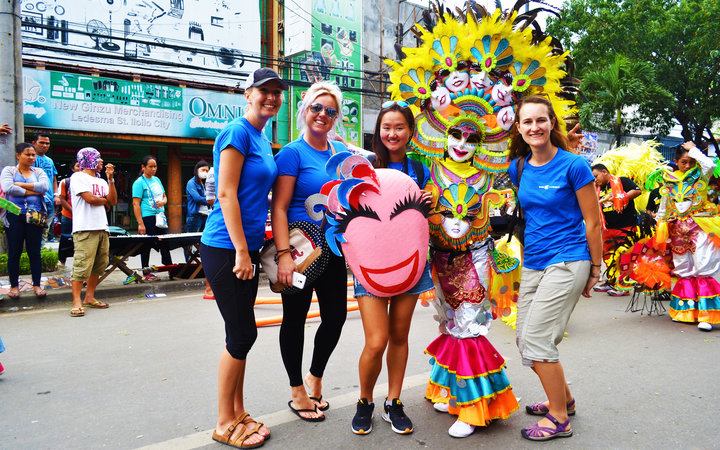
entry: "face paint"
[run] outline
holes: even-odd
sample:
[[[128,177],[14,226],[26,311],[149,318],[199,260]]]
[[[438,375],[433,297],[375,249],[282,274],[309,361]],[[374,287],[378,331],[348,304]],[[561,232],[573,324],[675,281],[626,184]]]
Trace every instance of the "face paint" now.
[[[447,145],[447,151],[450,158],[456,162],[462,162],[470,160],[473,156],[482,139],[482,135],[478,132],[456,127],[452,127],[448,130]]]
[[[497,122],[500,127],[504,130],[509,130],[512,126],[514,122],[515,118],[515,110],[513,106],[506,106],[499,111],[497,115]]]
[[[446,109],[450,105],[451,101],[450,96],[450,91],[446,88],[442,86],[438,86],[431,94],[431,102],[433,109],[438,111],[442,111]]]
[[[480,96],[484,96],[487,91],[493,88],[495,83],[490,77],[488,72],[472,70],[470,76],[470,82],[471,86],[477,88],[479,92]]]
[[[496,104],[503,106],[508,106],[513,102],[512,93],[512,87],[507,85],[500,81],[498,81],[495,85],[492,90],[492,97]]]
[[[445,233],[450,237],[454,239],[459,239],[465,236],[470,230],[470,223],[466,220],[461,219],[456,217],[446,217],[444,216],[442,220],[442,227]]]
[[[458,92],[464,90],[468,86],[469,80],[469,74],[466,72],[457,70],[450,73],[444,81],[444,85],[449,91],[454,92]]]

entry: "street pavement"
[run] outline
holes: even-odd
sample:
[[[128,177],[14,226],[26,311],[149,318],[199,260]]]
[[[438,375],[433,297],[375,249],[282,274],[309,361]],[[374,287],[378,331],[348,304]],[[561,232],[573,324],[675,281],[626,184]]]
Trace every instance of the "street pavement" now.
[[[258,339],[249,356],[246,378],[246,405],[251,414],[270,425],[272,436],[264,448],[340,449],[345,448],[440,448],[460,445],[469,448],[659,448],[720,448],[720,329],[706,334],[692,325],[672,323],[668,317],[625,312],[629,298],[613,298],[596,292],[592,299],[580,299],[560,349],[566,374],[577,402],[577,414],[572,421],[575,436],[542,444],[522,440],[519,430],[538,419],[525,414],[522,405],[544,399],[540,383],[530,369],[520,365],[513,330],[497,320],[488,337],[507,362],[507,372],[522,408],[507,420],[495,422],[461,441],[447,436],[453,417],[435,412],[423,396],[429,371],[428,358],[422,350],[438,334],[433,309],[417,305],[410,336],[410,354],[402,399],[416,427],[413,435],[394,435],[376,408],[373,433],[357,437],[349,431],[358,395],[357,362],[364,341],[358,312],[350,312],[340,341],[324,376],[324,396],[332,404],[323,423],[300,422],[286,407],[291,394],[278,349],[278,326],[260,328]],[[98,297],[112,304],[108,310],[88,309],[85,318],[69,318],[67,305],[61,302],[39,305],[30,310],[0,314],[0,333],[7,348],[0,358],[7,371],[0,378],[0,449],[63,448],[159,449],[224,448],[209,437],[217,419],[216,382],[217,361],[224,341],[223,324],[214,302],[202,299],[202,287],[191,285],[160,299],[132,296]],[[306,327],[305,368],[309,367],[311,342],[320,319],[309,319]],[[258,318],[281,315],[280,305],[257,305]],[[384,370],[374,395],[379,406],[387,388]],[[262,282],[259,298],[276,298]]]

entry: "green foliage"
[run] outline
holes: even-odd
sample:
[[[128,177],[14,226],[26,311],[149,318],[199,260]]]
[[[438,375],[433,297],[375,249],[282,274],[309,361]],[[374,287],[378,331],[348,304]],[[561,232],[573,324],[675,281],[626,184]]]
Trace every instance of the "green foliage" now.
[[[58,259],[57,252],[49,248],[41,248],[42,271],[43,273],[48,272],[54,272],[57,268]],[[31,273],[29,259],[27,253],[23,252],[20,257],[19,265],[20,275],[26,275]],[[7,275],[8,273],[7,269],[8,255],[3,253],[0,257],[0,275]]]
[[[618,54],[612,64],[589,72],[584,76],[580,88],[586,97],[586,101],[580,105],[580,116],[582,127],[591,130],[613,130],[618,146],[621,136],[640,128],[650,128],[660,133],[668,133],[671,116],[669,112],[674,101],[671,93],[657,85],[654,68],[646,61],[632,61]]]
[[[567,0],[561,18],[550,20],[547,31],[560,39],[566,49],[570,49],[576,65],[576,76],[582,78],[591,72],[612,64],[617,54],[623,55],[632,61],[643,61],[655,68],[657,85],[670,92],[674,98],[670,111],[683,127],[683,134],[686,139],[699,139],[705,131],[710,133],[711,120],[720,110],[720,87],[717,82],[720,71],[720,56],[717,26],[720,21],[720,0],[636,0],[632,1],[598,0]]]

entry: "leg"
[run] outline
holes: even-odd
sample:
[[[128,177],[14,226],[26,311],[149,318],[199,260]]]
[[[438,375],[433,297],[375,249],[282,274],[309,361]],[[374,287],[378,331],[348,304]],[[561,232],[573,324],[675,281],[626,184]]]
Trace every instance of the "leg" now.
[[[95,240],[91,237],[92,231],[82,231],[73,233],[73,239],[75,251],[75,260],[73,266],[72,280],[73,302],[73,310],[82,310],[81,292],[83,283],[89,278],[97,249]]]
[[[105,231],[91,231],[91,238],[92,246],[95,250],[92,260],[93,264],[90,275],[87,281],[87,285],[85,299],[83,305],[91,305],[97,308],[106,308],[108,304],[98,301],[95,297],[95,291],[98,284],[100,276],[104,273],[108,263],[109,257],[109,233]]]
[[[359,360],[360,397],[372,402],[374,387],[382,368],[382,358],[388,345],[389,327],[388,300],[369,296],[362,296],[357,299],[365,337],[365,344]]]
[[[142,217],[143,223],[145,227],[147,235],[153,235],[152,231],[154,230],[155,218],[154,216],[150,216],[146,217]],[[151,249],[147,248],[141,252],[141,263],[143,269],[149,267],[149,260],[150,250]]]
[[[43,228],[38,227],[31,225],[26,225],[25,235],[26,249],[30,264],[33,286],[39,288],[42,271],[42,265],[41,252]],[[38,289],[35,289],[37,295]]]
[[[161,261],[163,265],[172,265],[172,259],[169,250],[163,246],[160,250],[161,257]],[[167,229],[159,228],[154,226],[154,235],[163,235],[167,234]],[[153,215],[153,221],[156,219]]]
[[[403,383],[408,356],[408,336],[412,318],[419,294],[403,294],[393,298],[390,302],[389,323],[389,342],[387,356],[387,362],[389,383],[388,400],[399,399]]]
[[[304,342],[304,327],[308,310],[310,306],[313,290],[312,286],[307,286],[301,292],[293,294],[282,294],[283,316],[279,337],[281,354],[285,368],[289,378],[291,389],[292,407],[296,409],[313,409],[315,405],[308,395],[303,385],[302,370],[302,357]],[[301,417],[312,419],[322,417],[322,412],[317,411],[313,412],[300,412]],[[215,293],[217,298],[217,293],[211,283]]]
[[[6,214],[9,225],[6,230],[8,249],[8,258],[7,267],[11,288],[10,292],[19,295],[19,261],[22,251],[25,233],[25,227],[30,226],[25,223],[24,215],[17,216],[13,214]]]
[[[310,374],[307,378],[310,392],[313,397],[320,398],[322,390],[322,379],[326,365],[339,340],[347,314],[347,275],[344,259],[331,254],[327,267],[324,272],[314,284],[317,295],[321,318],[321,323],[315,335],[312,361],[310,368]]]
[[[565,379],[563,369],[560,362],[543,362],[535,361],[533,369],[540,379],[548,399],[548,405],[549,413],[561,423],[567,422],[568,418],[567,404],[572,398],[570,391]],[[555,427],[549,419],[543,418],[537,423],[542,427]],[[568,425],[567,431],[571,429]]]

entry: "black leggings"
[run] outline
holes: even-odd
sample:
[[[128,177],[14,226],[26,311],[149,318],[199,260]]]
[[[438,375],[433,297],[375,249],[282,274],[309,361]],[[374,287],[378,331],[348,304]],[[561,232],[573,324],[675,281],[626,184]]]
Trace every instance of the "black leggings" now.
[[[208,246],[201,244],[200,251],[204,272],[215,296],[216,303],[225,322],[226,342],[226,349],[233,358],[240,360],[245,360],[248,352],[257,338],[257,331],[253,309],[257,294],[259,277],[257,271],[251,280],[239,280],[232,271],[235,263],[235,250],[226,249]],[[251,251],[250,256],[253,263],[258,267],[259,251]]]
[[[314,288],[317,295],[320,312],[321,323],[317,330],[314,341],[314,347],[310,373],[318,378],[322,377],[329,358],[337,344],[347,315],[347,275],[344,258],[338,257],[331,253],[327,267],[321,276],[297,294],[282,294],[283,314],[283,319],[279,335],[281,354],[289,379],[291,387],[301,386],[303,382],[302,371],[302,360],[306,317],[310,306]]]
[[[159,228],[155,226],[156,222],[156,217],[154,216],[146,216],[142,217],[146,230],[146,234],[151,236],[167,234],[167,229],[163,228]],[[166,248],[160,249],[162,264],[165,265],[171,265],[172,261],[170,253]],[[141,253],[141,264],[143,268],[149,267],[149,260],[150,250],[149,248]]]

